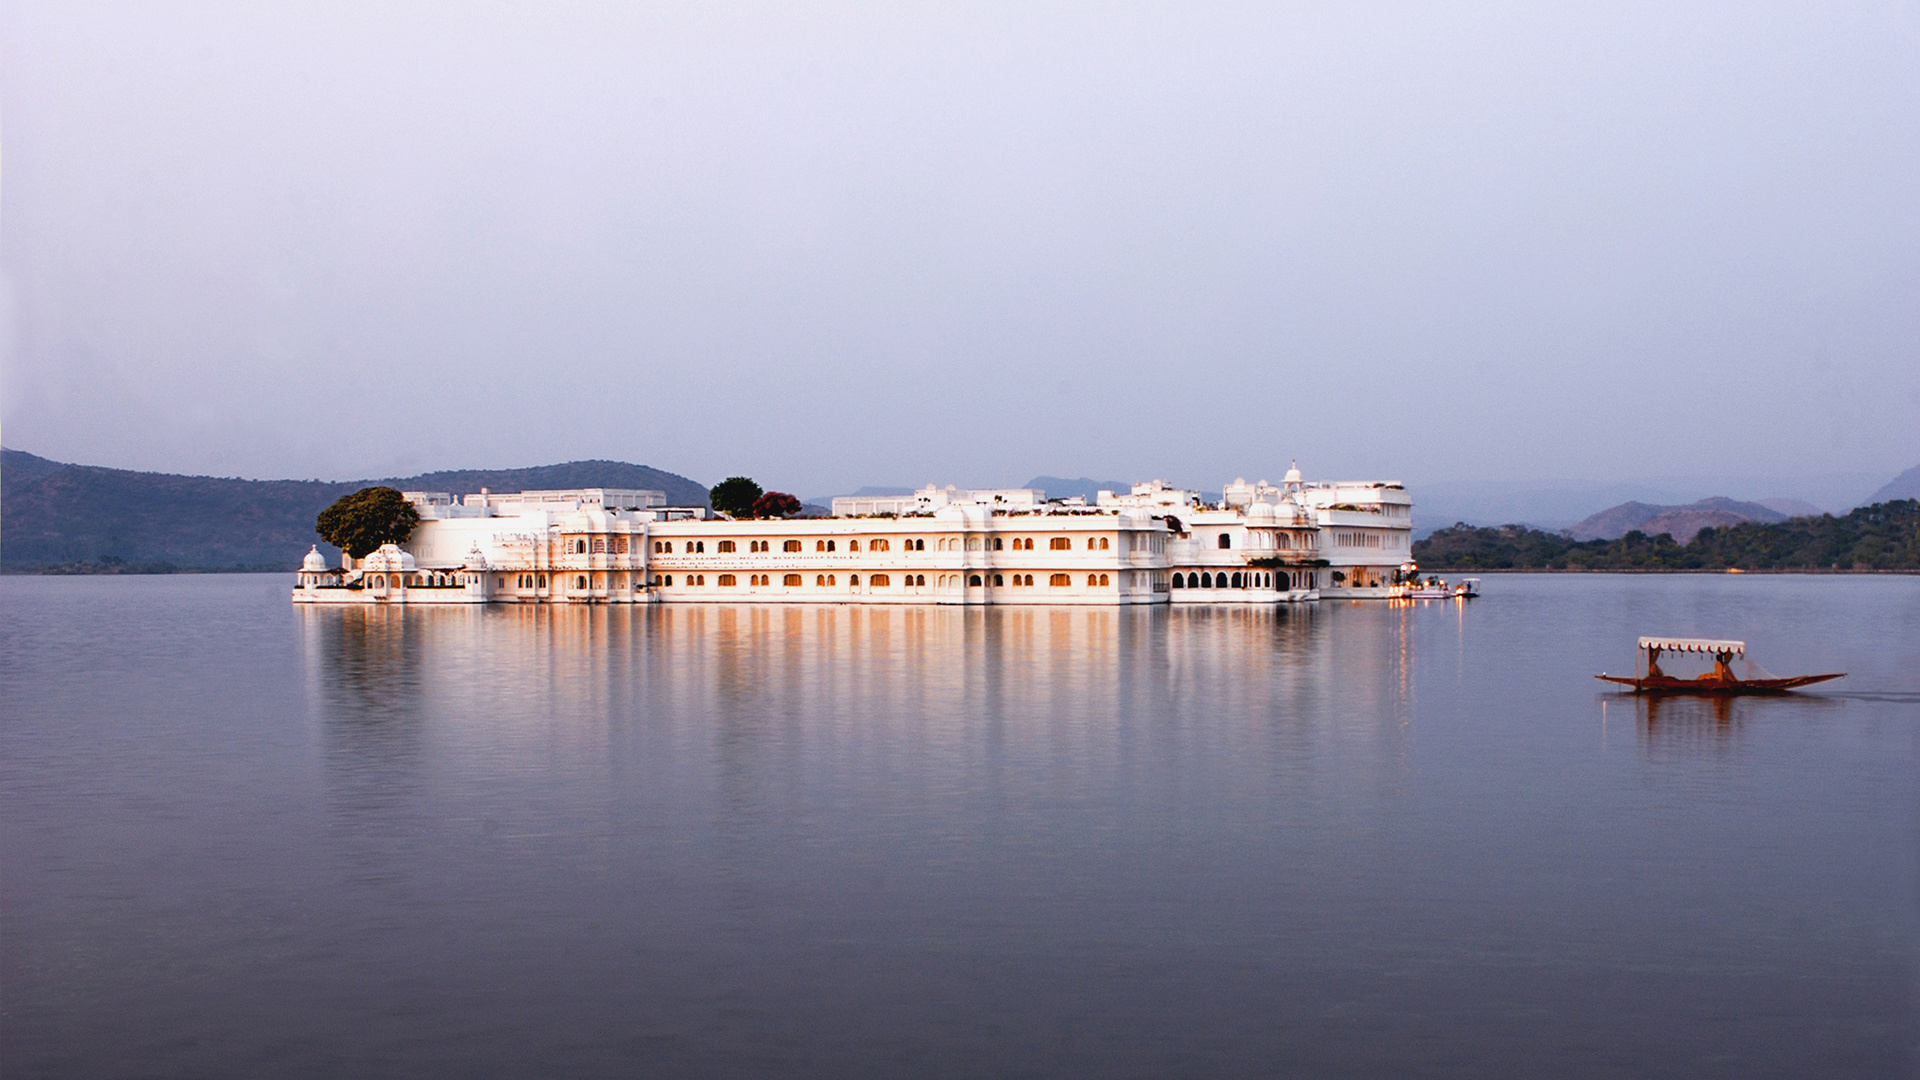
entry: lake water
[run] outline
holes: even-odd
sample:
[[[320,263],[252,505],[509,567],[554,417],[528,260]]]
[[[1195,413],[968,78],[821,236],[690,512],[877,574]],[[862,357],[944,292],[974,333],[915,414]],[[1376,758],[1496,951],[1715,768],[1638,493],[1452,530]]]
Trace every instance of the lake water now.
[[[1475,602],[1324,604],[1277,611],[709,607],[367,611],[295,610],[283,576],[0,580],[0,1016],[6,1077],[543,1076],[1464,1076],[1914,1076],[1920,1056],[1920,577],[1491,576]],[[1636,635],[1740,636],[1775,673],[1848,670],[1849,678],[1791,699],[1650,702],[1606,693],[1593,672],[1631,670]]]

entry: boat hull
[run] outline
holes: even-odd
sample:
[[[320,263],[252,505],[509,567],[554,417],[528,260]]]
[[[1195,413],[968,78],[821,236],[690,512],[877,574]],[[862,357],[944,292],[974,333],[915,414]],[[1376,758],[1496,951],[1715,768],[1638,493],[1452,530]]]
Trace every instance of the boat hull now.
[[[1843,677],[1844,672],[1790,677],[1745,680],[1731,679],[1715,674],[1693,679],[1679,679],[1667,676],[1634,677],[1597,675],[1597,679],[1629,687],[1637,693],[1724,694],[1728,695],[1783,693],[1805,686]]]

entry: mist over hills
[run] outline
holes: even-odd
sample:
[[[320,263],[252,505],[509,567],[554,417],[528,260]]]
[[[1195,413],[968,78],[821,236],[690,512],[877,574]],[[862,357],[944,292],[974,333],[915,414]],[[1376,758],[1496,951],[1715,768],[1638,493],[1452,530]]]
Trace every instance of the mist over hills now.
[[[1874,493],[1869,499],[1870,504],[1902,499],[1920,499],[1920,464],[1904,472]]]
[[[0,572],[147,572],[235,570],[292,570],[310,545],[319,542],[313,527],[318,513],[341,495],[372,485],[463,494],[486,488],[502,492],[541,488],[604,487],[662,490],[674,505],[706,505],[707,489],[693,480],[644,465],[600,460],[507,470],[445,470],[408,477],[349,481],[253,480],[143,472],[64,463],[9,449],[0,451]]]

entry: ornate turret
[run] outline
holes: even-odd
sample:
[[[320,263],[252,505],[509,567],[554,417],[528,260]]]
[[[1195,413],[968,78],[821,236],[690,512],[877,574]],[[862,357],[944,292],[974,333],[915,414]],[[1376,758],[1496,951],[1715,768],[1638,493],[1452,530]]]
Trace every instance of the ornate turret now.
[[[308,555],[304,557],[301,569],[306,573],[316,573],[323,574],[328,572],[330,568],[326,557],[317,551],[317,544],[312,546]]]
[[[401,549],[393,543],[386,543],[365,559],[360,566],[364,573],[407,573],[416,569],[416,561],[412,554]]]

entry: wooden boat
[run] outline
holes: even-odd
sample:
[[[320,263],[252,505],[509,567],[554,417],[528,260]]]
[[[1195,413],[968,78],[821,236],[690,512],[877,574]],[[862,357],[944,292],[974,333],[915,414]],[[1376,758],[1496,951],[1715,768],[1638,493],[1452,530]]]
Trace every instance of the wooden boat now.
[[[1424,584],[1414,583],[1394,587],[1398,590],[1395,598],[1414,599],[1442,599],[1459,598],[1470,599],[1478,596],[1479,578],[1466,578],[1457,584],[1451,585],[1439,578],[1428,578]]]
[[[1835,673],[1784,677],[1738,678],[1729,667],[1735,656],[1744,657],[1746,649],[1744,641],[1661,637],[1640,637],[1638,647],[1645,667],[1638,666],[1634,677],[1597,675],[1597,679],[1630,687],[1638,693],[1772,694],[1843,677],[1845,673]],[[1696,678],[1676,678],[1661,671],[1658,662],[1659,655],[1669,652],[1683,654],[1710,654],[1713,658],[1713,670]]]

